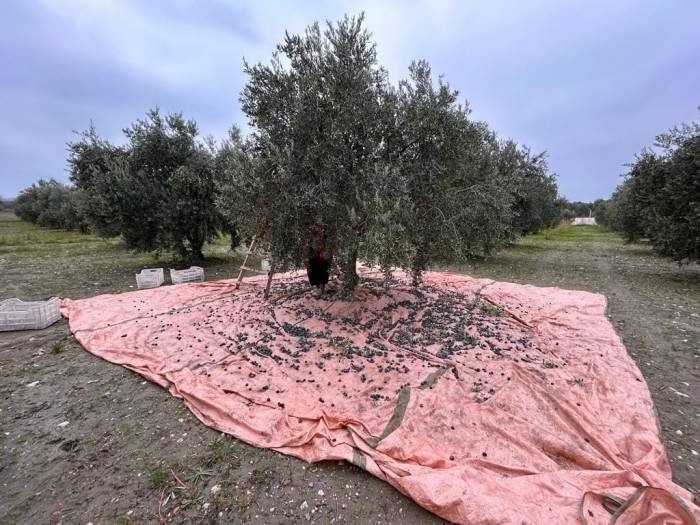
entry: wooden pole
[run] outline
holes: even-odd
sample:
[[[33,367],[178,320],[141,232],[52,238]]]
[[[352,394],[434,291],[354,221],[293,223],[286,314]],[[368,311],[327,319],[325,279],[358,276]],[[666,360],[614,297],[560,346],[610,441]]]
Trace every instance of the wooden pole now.
[[[253,236],[251,243],[245,257],[242,265],[240,268],[235,289],[239,289],[244,273],[247,268],[247,264],[251,254],[252,254],[256,244],[257,236]]]

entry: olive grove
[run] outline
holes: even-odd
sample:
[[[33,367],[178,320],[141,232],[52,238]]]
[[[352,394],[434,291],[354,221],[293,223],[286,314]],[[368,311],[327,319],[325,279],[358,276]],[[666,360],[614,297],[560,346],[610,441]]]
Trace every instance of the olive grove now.
[[[42,179],[21,191],[14,204],[14,213],[23,220],[45,227],[56,229],[87,231],[88,224],[86,219],[81,212],[80,195],[75,189],[53,179],[47,180]]]
[[[412,62],[406,79],[394,84],[378,61],[376,47],[360,15],[322,26],[314,24],[299,35],[286,34],[268,64],[244,64],[248,79],[239,98],[251,131],[244,137],[235,125],[222,142],[200,138],[197,124],[178,113],[162,115],[156,108],[124,129],[124,142],[118,145],[100,137],[92,126],[68,146],[70,207],[81,217],[81,227],[104,237],[121,236],[129,248],[145,251],[166,250],[188,259],[201,259],[204,243],[222,233],[230,235],[232,248],[256,235],[270,253],[275,272],[303,266],[312,229],[323,228],[325,249],[333,262],[345,294],[351,293],[358,281],[357,261],[380,267],[388,279],[394,267],[410,272],[416,285],[429,265],[491,254],[516,238],[556,224],[562,217],[563,204],[543,153],[537,154],[511,140],[501,139],[487,124],[473,119],[469,107],[442,77],[435,78],[427,61]]]

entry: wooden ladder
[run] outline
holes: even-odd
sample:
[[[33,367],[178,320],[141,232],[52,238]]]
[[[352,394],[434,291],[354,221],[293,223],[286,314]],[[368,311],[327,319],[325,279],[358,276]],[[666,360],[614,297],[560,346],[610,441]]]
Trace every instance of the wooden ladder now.
[[[239,289],[241,282],[246,271],[258,274],[266,274],[268,277],[264,293],[265,298],[269,297],[269,292],[273,276],[272,268],[268,271],[257,270],[248,266],[248,262],[251,255],[255,254],[255,248],[257,240],[257,236],[253,236],[251,243],[246,253],[243,263],[240,267],[236,285],[235,288]]]

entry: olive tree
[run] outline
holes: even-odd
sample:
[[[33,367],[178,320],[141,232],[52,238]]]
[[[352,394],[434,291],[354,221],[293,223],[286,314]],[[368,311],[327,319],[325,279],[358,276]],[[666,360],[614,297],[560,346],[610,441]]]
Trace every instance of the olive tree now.
[[[123,131],[127,142],[122,146],[116,146],[98,137],[93,128],[81,135],[80,141],[69,144],[69,161],[72,181],[83,194],[86,215],[99,234],[106,237],[122,235],[129,248],[143,251],[160,250],[173,250],[183,258],[201,259],[203,244],[217,233],[221,218],[214,204],[217,190],[215,182],[213,144],[198,139],[198,129],[194,120],[185,120],[179,112],[162,116],[158,110],[152,110]]]
[[[653,148],[647,148],[637,155],[623,181],[606,204],[603,216],[608,226],[622,233],[626,241],[630,242],[647,237],[659,254],[681,261],[700,260],[700,121],[675,127],[657,137]]]
[[[520,146],[509,140],[502,145],[501,154],[501,170],[505,173],[511,173],[514,179],[513,230],[518,235],[530,234],[554,225],[561,220],[561,211],[557,185],[555,176],[549,172],[545,153],[532,154],[529,148]]]
[[[269,64],[245,65],[249,79],[240,98],[253,132],[245,141],[235,132],[220,151],[223,192],[218,200],[223,213],[247,235],[263,233],[277,271],[302,265],[310,225],[324,223],[328,236],[328,246],[342,275],[343,291],[350,292],[357,282],[356,260],[378,265],[388,273],[393,266],[412,271],[415,283],[429,263],[439,260],[453,260],[493,251],[513,237],[513,208],[518,180],[547,166],[539,159],[516,163],[517,173],[509,169],[499,141],[484,123],[470,121],[468,108],[457,103],[457,95],[442,79],[435,86],[427,62],[413,63],[407,79],[394,88],[388,83],[386,71],[378,64],[375,45],[362,26],[363,16],[346,18],[322,31],[318,24],[311,25],[302,35],[286,35]]]
[[[233,214],[249,218],[255,224],[250,234],[256,234],[261,223],[266,226],[265,238],[269,245],[277,269],[296,267],[302,263],[309,224],[320,223],[327,225],[328,245],[342,271],[345,290],[351,290],[357,282],[356,263],[359,257],[368,258],[366,241],[375,225],[377,199],[383,199],[390,168],[383,163],[384,127],[391,123],[391,109],[386,102],[387,74],[378,64],[375,46],[367,32],[362,29],[362,16],[327,25],[325,32],[315,23],[302,35],[287,35],[277,49],[270,64],[244,65],[249,78],[241,97],[242,106],[253,130],[246,147],[251,159],[245,163],[245,173],[235,183],[242,189]]]
[[[230,235],[231,250],[235,250],[241,244],[241,230],[254,231],[256,224],[250,225],[250,220],[259,220],[259,214],[249,211],[252,203],[246,199],[255,199],[253,182],[248,180],[245,184],[240,183],[245,174],[250,172],[248,155],[243,146],[240,130],[234,126],[229,130],[228,137],[222,141],[215,154],[214,161],[214,172],[215,182],[218,189],[216,203],[217,209],[220,210],[221,230]],[[239,213],[239,203],[245,203],[247,215]],[[236,192],[244,191],[246,195],[241,195]],[[247,223],[247,228],[243,227]]]
[[[512,198],[508,191],[510,174],[499,173],[497,166],[497,140],[485,124],[469,120],[469,107],[458,104],[458,93],[441,79],[436,86],[432,80],[430,67],[425,61],[411,64],[409,79],[400,82],[396,95],[396,125],[388,135],[390,165],[396,166],[398,176],[407,189],[406,204],[401,206],[402,214],[398,216],[403,226],[401,233],[406,246],[403,250],[393,250],[400,258],[395,264],[410,269],[415,284],[419,283],[421,274],[431,262],[463,260],[474,255],[491,253],[509,240]]]
[[[81,213],[78,198],[78,192],[73,188],[53,179],[47,180],[42,179],[21,191],[16,201],[14,209],[16,214],[20,219],[45,227],[58,229],[87,231],[87,224]]]
[[[121,231],[121,209],[119,205],[120,198],[118,181],[113,169],[125,154],[124,149],[114,145],[98,136],[95,126],[91,124],[88,130],[78,134],[79,139],[68,144],[68,164],[71,181],[78,190],[78,204],[81,213],[85,218],[91,229],[101,236],[106,238],[118,236]]]
[[[677,260],[700,260],[700,125],[695,133],[682,141],[670,154],[667,164],[668,175],[662,192],[655,204],[656,219],[652,227],[652,241],[659,253]]]

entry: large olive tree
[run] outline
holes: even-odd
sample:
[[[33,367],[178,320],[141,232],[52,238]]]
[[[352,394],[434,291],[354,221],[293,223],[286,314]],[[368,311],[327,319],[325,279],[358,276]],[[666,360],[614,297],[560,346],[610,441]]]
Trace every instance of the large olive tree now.
[[[513,237],[512,206],[518,174],[502,170],[500,143],[484,123],[470,121],[468,109],[457,102],[457,94],[441,81],[435,86],[427,62],[414,62],[408,79],[395,88],[389,84],[385,70],[379,66],[374,43],[362,27],[363,17],[347,17],[323,30],[315,23],[301,35],[286,35],[269,64],[245,65],[249,79],[240,98],[253,132],[245,141],[235,132],[223,147],[221,209],[249,235],[264,233],[277,270],[301,266],[311,224],[321,223],[327,226],[328,246],[339,268],[345,293],[351,291],[357,282],[356,265],[358,259],[381,266],[387,273],[396,266],[412,271],[415,283],[431,261],[461,259],[479,253],[489,253]]]
[[[383,162],[385,127],[392,123],[392,107],[386,102],[387,74],[378,64],[375,46],[369,35],[362,27],[362,17],[346,18],[336,24],[329,24],[324,32],[316,23],[302,35],[287,35],[269,64],[245,65],[249,79],[241,97],[242,106],[249,119],[252,130],[247,149],[253,161],[245,168],[252,170],[244,177],[249,186],[241,194],[254,193],[251,199],[239,203],[236,208],[240,215],[251,216],[267,225],[266,235],[277,269],[301,265],[309,225],[320,222],[327,226],[329,248],[341,268],[346,291],[352,289],[357,282],[356,265],[358,258],[371,258],[364,242],[370,235],[378,212],[376,199],[383,199],[389,168]]]

